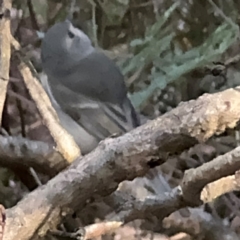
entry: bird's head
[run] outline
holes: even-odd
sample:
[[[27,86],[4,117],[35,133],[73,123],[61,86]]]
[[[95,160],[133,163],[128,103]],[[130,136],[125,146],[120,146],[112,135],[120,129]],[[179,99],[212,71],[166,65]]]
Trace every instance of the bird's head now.
[[[62,66],[70,67],[75,64],[82,59],[86,57],[94,51],[94,47],[92,45],[91,41],[85,33],[79,29],[74,27],[70,21],[66,20],[67,21],[57,23],[50,28],[46,33],[44,38],[42,42],[41,51],[41,56],[42,60],[43,68],[48,71],[48,68],[53,68],[49,70],[55,70],[57,64]]]

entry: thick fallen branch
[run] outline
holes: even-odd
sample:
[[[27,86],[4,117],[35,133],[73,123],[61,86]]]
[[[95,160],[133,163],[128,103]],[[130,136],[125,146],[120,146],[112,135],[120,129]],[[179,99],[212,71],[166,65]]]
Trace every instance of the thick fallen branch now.
[[[169,154],[174,154],[178,153],[200,141],[205,141],[215,133],[222,133],[226,128],[235,126],[239,119],[240,113],[240,93],[239,88],[235,89],[230,89],[220,93],[205,95],[196,100],[181,104],[177,108],[153,121],[150,122],[120,137],[111,139],[107,139],[100,143],[98,147],[92,152],[84,157],[80,158],[76,161],[66,170],[59,174],[45,185],[29,194],[13,208],[7,210],[6,233],[3,240],[23,239],[28,239],[35,234],[45,235],[49,229],[53,230],[62,220],[63,216],[69,214],[73,211],[83,208],[89,199],[94,200],[94,198],[107,196],[113,192],[121,181],[133,179],[138,176],[143,176],[150,168],[167,160]],[[173,204],[172,207],[173,211],[183,205],[177,206]]]
[[[22,167],[28,167],[26,168],[32,167],[37,171],[48,175],[52,177],[68,166],[68,164],[63,158],[60,153],[54,150],[53,147],[43,142],[37,141],[33,141],[19,137],[6,137],[0,136],[0,165],[12,169],[17,167],[21,168]]]
[[[0,16],[1,14],[0,21],[0,74],[1,72],[0,79],[0,125],[2,121],[2,114],[6,96],[8,82],[9,82],[10,59],[11,55],[11,47],[10,42],[11,38],[10,27],[10,10],[12,5],[12,1],[10,0],[4,0],[0,1]]]

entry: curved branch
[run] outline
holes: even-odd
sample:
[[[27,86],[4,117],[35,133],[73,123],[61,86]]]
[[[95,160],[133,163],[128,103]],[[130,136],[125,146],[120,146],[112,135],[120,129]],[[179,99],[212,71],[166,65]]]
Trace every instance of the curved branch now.
[[[125,180],[130,180],[136,177],[144,175],[150,168],[167,160],[169,155],[178,153],[200,141],[205,141],[214,134],[223,132],[226,128],[235,126],[239,119],[240,113],[240,93],[239,88],[227,90],[223,92],[210,95],[206,94],[196,100],[180,104],[177,108],[155,120],[149,122],[120,137],[116,138],[107,139],[100,143],[98,147],[91,153],[77,160],[66,170],[59,174],[45,185],[29,194],[16,206],[7,210],[6,233],[3,240],[21,239],[23,240],[31,238],[34,234],[44,235],[49,229],[53,229],[61,222],[63,217],[79,208],[83,208],[89,199],[107,196],[117,189],[119,183]]]

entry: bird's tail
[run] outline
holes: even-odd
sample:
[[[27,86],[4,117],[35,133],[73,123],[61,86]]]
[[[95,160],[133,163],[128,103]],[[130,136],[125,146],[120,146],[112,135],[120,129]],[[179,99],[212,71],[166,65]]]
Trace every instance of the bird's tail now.
[[[123,103],[122,107],[126,115],[127,122],[130,124],[131,124],[131,128],[135,128],[141,125],[140,122],[140,117],[136,111],[128,97],[126,97]]]

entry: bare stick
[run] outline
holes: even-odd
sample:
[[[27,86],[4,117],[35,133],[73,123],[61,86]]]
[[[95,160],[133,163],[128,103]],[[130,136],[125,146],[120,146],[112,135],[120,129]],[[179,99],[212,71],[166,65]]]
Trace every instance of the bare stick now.
[[[0,240],[4,239],[3,238],[4,232],[5,222],[6,220],[5,209],[3,205],[0,205]]]
[[[233,174],[240,169],[240,147],[238,147],[233,150],[223,155],[219,156],[210,162],[206,163],[199,167],[195,169],[190,169],[185,172],[183,180],[181,186],[183,192],[183,196],[186,202],[196,204],[192,206],[203,204],[200,195],[202,190],[208,183],[213,182],[224,177],[226,177]],[[225,188],[219,187],[218,190],[224,193]],[[227,190],[230,186],[226,186]],[[219,181],[218,185],[221,183]]]
[[[0,80],[0,94],[1,92],[0,99],[0,125],[2,121],[2,113],[5,101],[7,89],[7,87],[9,79],[10,61],[11,53],[11,47],[10,43],[11,43],[10,22],[10,10],[12,5],[12,1],[10,0],[4,0],[0,1],[0,54],[0,74],[1,72]]]
[[[48,128],[55,141],[57,146],[57,150],[61,153],[66,160],[71,163],[74,160],[81,154],[80,150],[78,146],[75,142],[73,138],[60,124],[56,112],[53,108],[50,101],[48,96],[41,85],[39,81],[34,77],[32,72],[27,64],[23,60],[19,51],[16,55],[18,56],[19,64],[18,68],[22,75],[27,88],[36,104],[45,124]],[[18,42],[13,38],[11,42],[15,50],[20,50],[20,46]]]
[[[34,168],[38,172],[46,174],[51,177],[55,176],[55,175],[68,166],[68,164],[63,158],[60,153],[54,150],[53,147],[43,142],[37,141],[33,141],[20,137],[10,137],[12,136],[6,137],[0,136],[0,164],[2,167],[6,167],[10,169],[14,169],[16,167],[20,167],[18,168],[26,167],[26,168],[30,167]]]
[[[49,105],[45,104],[44,98],[48,98],[47,94],[46,94],[41,85],[36,78],[34,78],[30,70],[25,63],[21,62],[19,66],[19,69],[23,77],[25,83],[31,95],[37,106],[40,113],[43,118],[44,122],[48,128],[56,143],[58,151],[61,153],[68,162],[71,162],[77,158],[81,154],[79,148],[75,142],[73,138],[60,124],[55,114],[55,110]],[[49,110],[50,106],[52,108]]]

